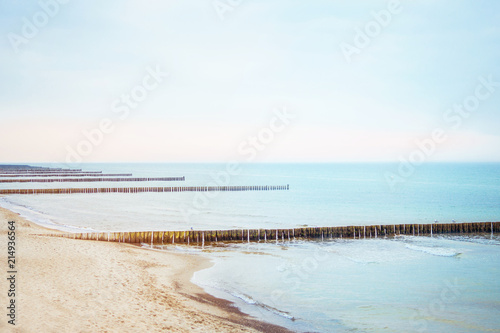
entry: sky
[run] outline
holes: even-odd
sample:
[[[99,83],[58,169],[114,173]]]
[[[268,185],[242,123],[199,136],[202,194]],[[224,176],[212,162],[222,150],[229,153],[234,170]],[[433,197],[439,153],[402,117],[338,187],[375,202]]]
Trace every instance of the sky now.
[[[430,1],[236,0],[107,0],[60,0],[22,1],[0,0],[0,162],[224,162],[232,160],[247,162],[393,162],[408,160],[413,163],[432,161],[500,162],[500,1]]]

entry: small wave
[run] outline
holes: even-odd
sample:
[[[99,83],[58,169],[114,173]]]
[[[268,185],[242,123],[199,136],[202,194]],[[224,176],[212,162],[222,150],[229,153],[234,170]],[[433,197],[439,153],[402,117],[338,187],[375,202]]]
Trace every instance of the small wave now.
[[[263,303],[255,299],[248,295],[235,290],[230,290],[220,286],[223,284],[220,282],[212,282],[208,284],[204,283],[196,282],[196,273],[192,280],[196,284],[203,287],[207,287],[211,289],[217,290],[224,293],[224,294],[229,295],[242,301],[246,304],[260,308],[272,313],[273,314],[284,318],[293,321],[297,319],[289,313],[278,309]],[[224,297],[230,300],[230,298]]]
[[[450,257],[458,256],[460,253],[453,249],[449,249],[440,247],[429,247],[407,244],[406,247],[407,248],[411,250],[418,251],[437,256]]]
[[[486,234],[482,235],[473,235],[455,236],[451,236],[445,239],[447,239],[455,241],[473,243],[484,245],[490,245],[499,246],[500,244],[500,237],[497,235]]]
[[[244,294],[236,292],[230,292],[228,293],[250,305],[254,305],[262,308],[274,314],[293,321],[296,320],[290,313],[283,311],[280,310],[260,302],[252,298],[251,296]]]
[[[289,320],[294,321],[297,319],[290,314],[290,313],[283,311],[277,309],[264,304],[259,303],[258,305],[263,308],[271,312],[276,315],[280,316]]]
[[[245,294],[241,294],[236,292],[232,292],[231,295],[240,299],[244,301],[245,303],[253,305],[257,305],[258,303],[257,301],[252,298],[252,297]]]

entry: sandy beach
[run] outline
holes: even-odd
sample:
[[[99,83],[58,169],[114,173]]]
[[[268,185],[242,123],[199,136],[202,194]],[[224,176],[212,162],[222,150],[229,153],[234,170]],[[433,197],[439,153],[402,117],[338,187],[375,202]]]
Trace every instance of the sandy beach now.
[[[43,236],[54,231],[39,226],[6,209],[0,208],[0,218],[1,224],[0,243],[3,250],[2,259],[7,256],[7,221],[15,221],[16,229],[16,323],[15,327],[7,323],[9,318],[4,313],[0,322],[0,331],[7,332],[290,332],[284,328],[264,323],[243,314],[228,301],[215,298],[207,294],[199,287],[189,282],[194,272],[210,266],[210,262],[198,256],[148,250],[126,244],[76,240]],[[7,279],[2,277],[0,287],[1,303],[4,310],[8,303],[7,291],[9,287]],[[4,258],[3,269],[7,275],[7,264]]]

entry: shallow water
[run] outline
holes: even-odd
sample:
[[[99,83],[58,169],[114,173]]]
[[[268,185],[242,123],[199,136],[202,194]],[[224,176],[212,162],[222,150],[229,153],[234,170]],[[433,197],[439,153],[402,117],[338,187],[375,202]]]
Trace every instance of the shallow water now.
[[[296,331],[339,332],[361,331],[366,332],[485,332],[499,328],[500,321],[500,284],[497,279],[500,273],[500,239],[457,237],[397,237],[387,238],[314,242],[294,242],[232,245],[230,249],[206,249],[215,263],[213,267],[195,274],[193,281],[203,286],[209,292],[232,300],[248,313],[288,327]]]

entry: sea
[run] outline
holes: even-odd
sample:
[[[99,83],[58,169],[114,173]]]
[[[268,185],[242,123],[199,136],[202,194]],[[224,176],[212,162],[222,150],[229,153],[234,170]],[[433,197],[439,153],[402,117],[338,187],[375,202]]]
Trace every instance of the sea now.
[[[500,163],[425,163],[409,171],[394,163],[276,164],[122,164],[85,164],[70,166],[105,173],[132,173],[134,177],[186,177],[184,182],[31,183],[1,183],[0,188],[127,187],[162,186],[261,185],[289,185],[289,190],[281,191],[65,194],[11,195],[0,197],[0,206],[10,209],[41,225],[70,232],[105,231],[144,231],[296,228],[300,227],[500,221]],[[214,296],[230,300],[242,311],[262,320],[286,327],[295,332],[500,332],[500,234],[488,234],[378,237],[366,235],[358,239],[328,239],[306,241],[292,238],[199,246],[167,245],[153,249],[207,257],[214,266],[194,273],[192,281]],[[38,166],[67,167],[51,164],[34,164]]]

